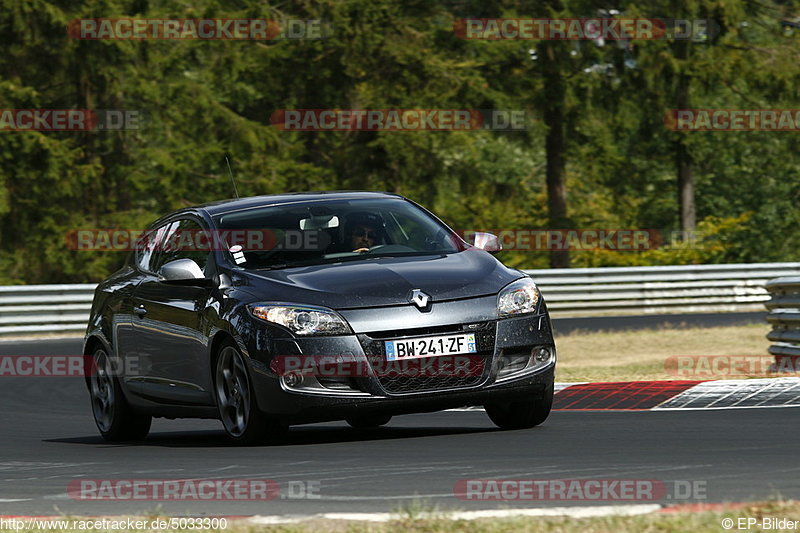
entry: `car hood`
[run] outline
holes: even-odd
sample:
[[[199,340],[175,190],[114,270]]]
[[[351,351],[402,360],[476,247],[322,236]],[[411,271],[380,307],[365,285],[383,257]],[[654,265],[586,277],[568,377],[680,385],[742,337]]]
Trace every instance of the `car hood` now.
[[[505,285],[525,275],[505,266],[488,253],[476,249],[453,254],[410,257],[379,257],[333,264],[298,267],[276,270],[246,271],[239,282],[244,290],[264,301],[276,301],[318,305],[336,309],[348,309],[409,304],[408,298],[411,289],[420,289],[429,295],[433,302],[483,296],[497,293]]]

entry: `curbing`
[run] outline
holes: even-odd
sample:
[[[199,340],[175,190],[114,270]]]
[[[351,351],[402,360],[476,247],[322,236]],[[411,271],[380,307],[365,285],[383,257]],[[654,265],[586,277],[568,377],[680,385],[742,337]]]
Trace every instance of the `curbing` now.
[[[553,411],[599,410],[620,411],[638,411],[705,410],[784,407],[800,407],[800,377],[770,378],[727,380],[693,380],[575,383],[556,383]],[[470,411],[483,410],[479,407],[465,407],[452,411]]]

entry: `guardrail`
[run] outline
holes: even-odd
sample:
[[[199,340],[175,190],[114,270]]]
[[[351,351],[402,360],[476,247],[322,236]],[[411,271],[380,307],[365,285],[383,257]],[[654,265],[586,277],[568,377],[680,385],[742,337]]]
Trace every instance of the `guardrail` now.
[[[38,285],[0,286],[0,335],[17,335],[47,333],[81,333],[85,331],[96,284],[60,284],[58,285]]]
[[[590,316],[597,315],[753,311],[761,311],[769,296],[765,286],[768,280],[781,276],[800,274],[800,262],[786,263],[770,263],[669,266],[526,270],[539,285],[553,316]]]
[[[527,270],[541,288],[553,316],[575,316],[744,311],[763,310],[764,303],[771,299],[765,285],[772,278],[800,274],[800,263],[745,264],[557,269]],[[81,334],[86,328],[95,284],[58,285],[0,286],[0,335],[18,335],[48,333]]]
[[[787,356],[794,359],[800,356],[800,277],[781,277],[768,282],[766,286],[771,298],[766,304],[769,313],[767,320],[773,328],[766,338],[774,343],[769,348],[769,353],[776,357],[776,363],[780,364]]]

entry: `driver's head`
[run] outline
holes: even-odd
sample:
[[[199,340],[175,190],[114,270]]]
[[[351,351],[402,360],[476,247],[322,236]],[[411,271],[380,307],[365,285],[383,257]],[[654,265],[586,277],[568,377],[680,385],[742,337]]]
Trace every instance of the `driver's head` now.
[[[370,248],[375,245],[376,237],[376,229],[372,226],[365,224],[357,224],[354,225],[350,234],[350,244],[353,249],[364,248]]]
[[[380,220],[378,216],[367,214],[350,215],[346,229],[346,235],[347,241],[353,250],[364,248],[370,248],[376,245],[378,241],[378,229],[380,226]]]

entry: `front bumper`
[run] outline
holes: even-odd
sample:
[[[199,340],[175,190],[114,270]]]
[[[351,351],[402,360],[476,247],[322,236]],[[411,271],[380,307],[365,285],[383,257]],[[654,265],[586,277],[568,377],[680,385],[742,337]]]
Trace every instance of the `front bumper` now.
[[[490,402],[540,398],[553,386],[555,364],[544,369],[521,378],[508,380],[500,383],[487,384],[470,389],[438,391],[433,393],[397,397],[379,396],[359,396],[349,397],[295,394],[281,390],[276,379],[263,376],[256,377],[256,391],[260,408],[269,415],[285,419],[292,423],[307,423],[339,420],[356,415],[385,414],[392,416],[396,415],[437,411],[466,406],[479,406]]]
[[[419,320],[409,328],[365,332],[363,327],[354,327],[356,335],[308,338],[287,338],[278,334],[275,328],[267,327],[254,336],[247,347],[254,389],[260,409],[270,415],[295,423],[337,420],[359,414],[385,414],[392,415],[435,411],[463,406],[482,405],[488,402],[541,397],[554,383],[555,349],[549,316],[543,302],[540,314],[497,320],[490,313],[496,308],[494,298],[489,302],[458,302],[459,307],[469,310],[469,316],[459,313],[449,314],[450,324],[445,313],[428,320],[426,327],[414,327],[425,323]],[[373,374],[353,379],[351,390],[328,390],[319,387],[309,390],[291,388],[275,371],[275,358],[285,356],[333,356],[371,368],[368,361],[383,357],[383,342],[388,339],[408,338],[477,331],[479,355],[484,358],[485,367],[477,378],[461,382],[450,381],[444,389],[433,387],[423,391],[393,389],[388,381]],[[552,352],[551,359],[514,371],[507,363],[522,354],[530,354],[544,347]],[[384,328],[389,324],[408,326],[408,321],[387,320],[386,313],[375,322]]]

